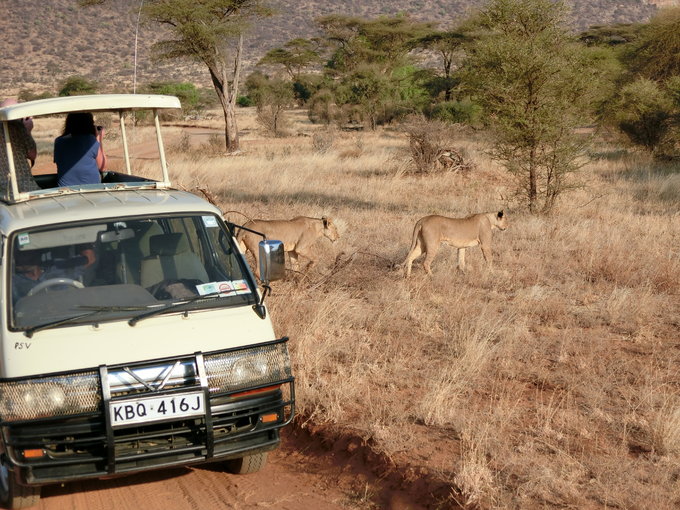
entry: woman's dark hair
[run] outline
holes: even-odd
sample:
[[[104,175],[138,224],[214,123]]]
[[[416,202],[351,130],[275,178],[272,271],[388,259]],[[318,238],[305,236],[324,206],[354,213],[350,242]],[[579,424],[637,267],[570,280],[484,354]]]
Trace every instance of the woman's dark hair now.
[[[64,129],[62,134],[65,135],[71,134],[72,135],[80,135],[91,134],[96,136],[96,128],[94,123],[94,119],[92,114],[88,112],[80,112],[76,113],[69,113],[66,118]]]

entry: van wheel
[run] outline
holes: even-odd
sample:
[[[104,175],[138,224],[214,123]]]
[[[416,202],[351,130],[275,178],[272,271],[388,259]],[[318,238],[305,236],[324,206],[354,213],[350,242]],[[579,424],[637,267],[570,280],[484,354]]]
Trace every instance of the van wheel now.
[[[4,509],[17,509],[30,507],[36,505],[40,498],[40,487],[26,486],[21,485],[16,482],[12,470],[11,472],[3,460],[0,464],[0,503]]]
[[[266,452],[260,453],[226,461],[226,468],[228,472],[235,474],[249,474],[254,473],[262,469],[266,464],[268,453]]]

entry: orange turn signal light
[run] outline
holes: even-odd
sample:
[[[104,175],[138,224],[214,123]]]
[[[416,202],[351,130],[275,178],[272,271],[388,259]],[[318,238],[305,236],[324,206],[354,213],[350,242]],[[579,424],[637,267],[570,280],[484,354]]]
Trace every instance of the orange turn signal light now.
[[[278,421],[278,414],[276,413],[269,413],[271,414],[266,414],[262,415],[260,419],[261,419],[262,423],[270,423]]]
[[[45,456],[45,451],[42,449],[28,449],[23,451],[23,457],[26,459],[30,459],[41,458]]]

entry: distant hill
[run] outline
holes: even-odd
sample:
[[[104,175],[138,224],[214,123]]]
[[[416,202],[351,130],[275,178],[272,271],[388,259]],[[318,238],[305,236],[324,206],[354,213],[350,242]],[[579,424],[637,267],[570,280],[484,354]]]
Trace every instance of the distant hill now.
[[[21,89],[55,92],[60,82],[70,75],[79,74],[100,83],[102,90],[132,91],[135,75],[134,56],[136,23],[140,0],[109,0],[104,6],[80,8],[75,0],[2,0],[4,15],[0,37],[5,57],[0,63],[0,88],[5,96],[16,94]],[[335,13],[368,17],[406,13],[419,20],[436,21],[445,26],[461,20],[473,10],[484,4],[486,0],[373,0],[369,2],[353,0],[281,0],[271,2],[280,14],[261,22],[246,41],[246,71],[268,50],[296,37],[308,37],[315,34],[314,19],[320,16]],[[574,30],[578,31],[595,24],[604,24],[647,21],[657,8],[655,4],[677,4],[679,0],[657,0],[653,3],[645,0],[571,0]],[[141,84],[156,80],[173,80],[190,81],[199,85],[210,86],[207,72],[195,63],[153,62],[149,49],[159,37],[157,26],[143,26],[139,28],[136,82]]]

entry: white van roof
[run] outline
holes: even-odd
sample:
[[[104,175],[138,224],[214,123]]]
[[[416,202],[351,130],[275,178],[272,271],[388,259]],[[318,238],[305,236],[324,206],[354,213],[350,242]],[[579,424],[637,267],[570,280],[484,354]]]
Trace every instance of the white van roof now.
[[[98,95],[90,95],[59,97],[20,103],[0,108],[0,121],[6,121],[36,116],[85,111],[127,111],[139,109],[173,109],[182,108],[179,99],[173,96],[142,94],[102,94]]]

